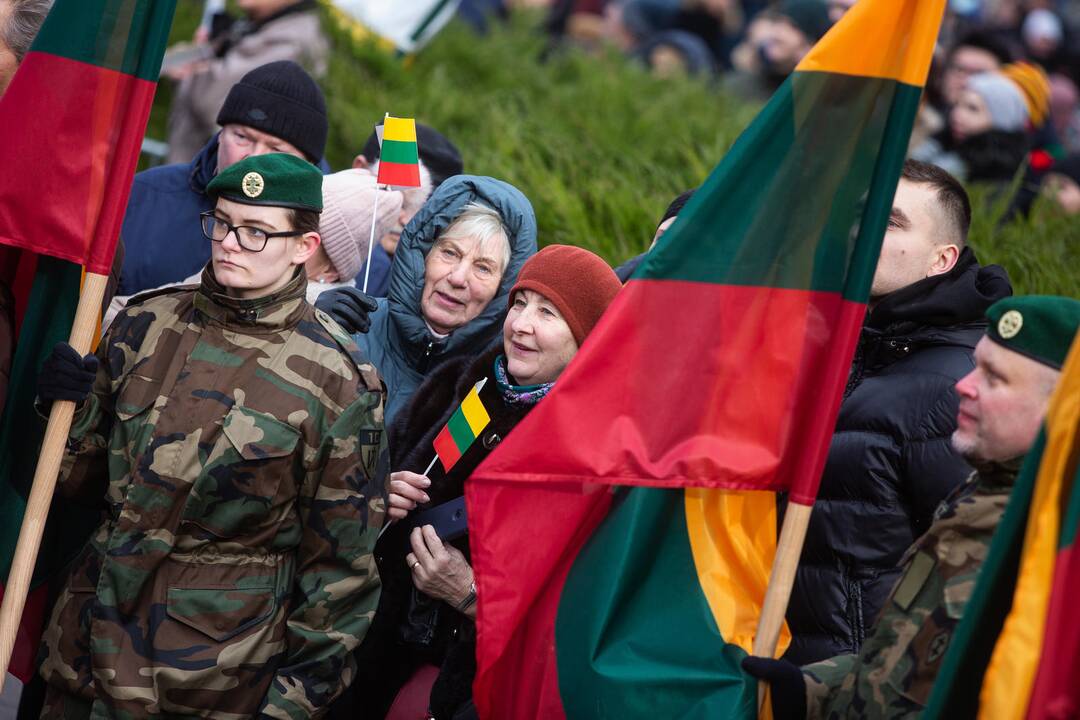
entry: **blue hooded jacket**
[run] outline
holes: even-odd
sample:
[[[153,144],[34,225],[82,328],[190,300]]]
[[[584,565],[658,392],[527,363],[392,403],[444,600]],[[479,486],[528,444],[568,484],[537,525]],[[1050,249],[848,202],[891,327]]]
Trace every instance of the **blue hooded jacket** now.
[[[201,270],[211,258],[211,245],[202,232],[199,214],[214,208],[215,202],[206,193],[206,187],[217,172],[219,133],[216,133],[190,163],[180,163],[151,168],[135,175],[121,231],[125,249],[118,295],[129,295],[183,280]],[[318,164],[324,174],[330,170],[324,159]]]
[[[482,353],[500,334],[509,294],[523,263],[537,251],[537,230],[534,211],[528,199],[512,185],[489,177],[458,175],[445,181],[403,230],[391,270],[388,296],[378,300],[378,309],[372,314],[370,331],[353,336],[356,342],[384,379],[387,387],[386,424],[390,424],[397,413],[407,407],[411,397],[430,370],[448,360]],[[425,260],[437,237],[462,211],[469,202],[477,202],[498,211],[507,229],[511,256],[494,298],[478,316],[442,340],[432,335],[421,313],[420,302],[424,282]]]

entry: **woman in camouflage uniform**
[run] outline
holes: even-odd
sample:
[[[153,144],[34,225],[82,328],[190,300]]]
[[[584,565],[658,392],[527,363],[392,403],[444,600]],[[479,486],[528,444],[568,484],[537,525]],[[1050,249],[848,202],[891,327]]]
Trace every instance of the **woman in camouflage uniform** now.
[[[214,253],[198,284],[137,296],[111,327],[94,356],[79,358],[69,346],[59,345],[47,361],[38,386],[40,399],[80,401],[60,479],[62,490],[104,504],[103,522],[76,561],[44,636],[42,675],[49,684],[43,717],[316,717],[354,678],[350,652],[366,633],[380,590],[371,550],[383,521],[384,395],[376,373],[340,328],[306,302],[303,263],[317,249],[322,177],[313,165],[286,154],[251,157],[223,171],[207,188],[218,204],[202,221]]]

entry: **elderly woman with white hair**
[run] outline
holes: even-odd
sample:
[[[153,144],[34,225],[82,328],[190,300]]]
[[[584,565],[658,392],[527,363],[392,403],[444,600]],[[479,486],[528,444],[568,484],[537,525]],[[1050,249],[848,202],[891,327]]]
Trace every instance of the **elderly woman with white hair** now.
[[[536,252],[537,229],[534,212],[527,198],[513,186],[490,177],[459,175],[446,179],[404,229],[393,260],[388,296],[375,301],[352,287],[325,293],[315,305],[352,331],[358,331],[354,338],[369,361],[375,365],[386,383],[388,394],[386,413],[387,425],[404,408],[430,371],[447,360],[479,355],[499,337],[507,295],[525,261]]]

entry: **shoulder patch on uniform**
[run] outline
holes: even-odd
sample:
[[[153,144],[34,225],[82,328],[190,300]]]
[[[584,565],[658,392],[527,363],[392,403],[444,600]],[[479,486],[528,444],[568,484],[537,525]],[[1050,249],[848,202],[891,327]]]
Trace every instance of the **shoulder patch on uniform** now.
[[[153,298],[184,291],[191,291],[195,290],[200,286],[197,284],[183,284],[164,287],[145,291],[131,296],[125,307],[129,307],[141,304]]]
[[[316,319],[354,364],[362,377],[369,390],[379,391],[383,389],[382,383],[374,367],[364,355],[356,343],[336,321],[326,313],[316,308],[314,314]]]
[[[902,611],[907,611],[928,579],[936,564],[935,557],[924,551],[919,551],[913,557],[907,569],[899,582],[893,595],[893,601]]]

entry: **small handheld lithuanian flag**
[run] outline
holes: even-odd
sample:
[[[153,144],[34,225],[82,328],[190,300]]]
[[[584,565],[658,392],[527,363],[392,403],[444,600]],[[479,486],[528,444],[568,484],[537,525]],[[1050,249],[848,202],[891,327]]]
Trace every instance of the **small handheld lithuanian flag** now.
[[[410,187],[420,187],[418,149],[415,122],[414,118],[398,118],[386,116],[382,127],[381,138],[381,146],[377,182],[381,184]]]
[[[437,456],[447,473],[452,468],[490,422],[489,415],[478,395],[488,380],[484,378],[472,388],[463,401],[461,405],[454,413],[447,424],[436,437],[433,443]]]

